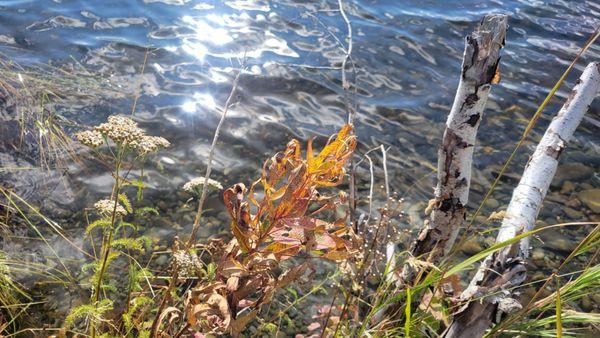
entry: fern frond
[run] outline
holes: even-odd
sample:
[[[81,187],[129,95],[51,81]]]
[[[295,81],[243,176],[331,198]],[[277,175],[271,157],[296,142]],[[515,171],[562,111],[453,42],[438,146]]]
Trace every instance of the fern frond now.
[[[140,252],[144,252],[149,243],[149,239],[144,236],[136,238],[121,238],[113,241],[111,245],[114,248],[121,249],[119,250],[127,249]]]
[[[142,268],[138,269],[132,265],[130,268],[130,281],[129,279],[130,286],[130,290],[133,292],[142,290],[141,282],[149,279],[153,277],[152,272],[146,268]]]
[[[152,207],[143,207],[135,209],[137,210],[134,212],[137,214],[143,215],[141,214],[152,214],[156,216],[160,215],[159,214],[159,212],[156,208]]]
[[[103,218],[104,219],[99,219],[93,222],[88,225],[85,231],[88,236],[94,229],[101,227],[102,228],[109,228],[112,224],[110,220]]]
[[[124,207],[128,213],[133,213],[133,210],[132,205],[128,198],[125,194],[119,194],[118,197],[118,199]]]
[[[137,310],[144,306],[144,305],[152,303],[152,299],[148,297],[144,296],[140,296],[132,299],[130,303],[130,306],[127,312],[123,314],[123,322],[125,327],[128,332],[134,329],[133,315],[135,314]]]
[[[138,228],[137,225],[134,224],[129,222],[121,221],[117,227],[115,231],[116,232],[118,232],[121,228],[125,227],[129,227],[133,229],[135,232]]]
[[[71,309],[70,313],[66,317],[64,323],[64,327],[68,328],[72,327],[75,322],[80,320],[84,320],[92,325],[96,325],[103,320],[102,319],[103,314],[112,309],[113,304],[111,300],[107,299],[103,299],[97,304],[97,308],[94,304],[86,304],[75,307]]]

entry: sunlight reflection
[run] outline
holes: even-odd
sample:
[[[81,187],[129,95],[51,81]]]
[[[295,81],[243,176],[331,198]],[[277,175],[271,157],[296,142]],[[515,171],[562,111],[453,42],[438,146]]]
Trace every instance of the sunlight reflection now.
[[[220,58],[231,59],[243,57],[258,58],[265,52],[271,52],[279,55],[297,58],[298,54],[288,46],[288,42],[270,30],[256,29],[252,27],[252,22],[263,22],[267,20],[264,14],[256,14],[256,18],[245,12],[238,14],[218,14],[212,13],[199,16],[185,15],[180,20],[194,32],[182,39],[181,50],[204,62],[207,55]],[[245,41],[246,47],[239,46],[236,41]]]
[[[194,38],[200,41],[205,41],[210,42],[216,45],[223,45],[232,42],[233,38],[231,37],[226,29],[213,27],[204,21],[194,18],[190,16],[185,16],[181,19],[184,23],[189,24],[189,27],[194,30],[197,34]],[[212,21],[216,23],[221,26],[226,26],[226,23],[222,20],[213,20]],[[221,18],[218,16],[212,15],[208,15],[207,19],[210,17],[217,18]]]
[[[216,109],[216,103],[214,100],[213,96],[207,93],[194,93],[191,100],[184,103],[180,108],[186,113],[190,114],[197,113],[198,109],[202,109],[210,111]]]

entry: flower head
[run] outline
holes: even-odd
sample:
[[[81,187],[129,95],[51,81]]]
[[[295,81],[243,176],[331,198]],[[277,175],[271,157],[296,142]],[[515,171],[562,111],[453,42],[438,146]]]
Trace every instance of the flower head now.
[[[178,250],[173,253],[173,268],[177,270],[180,277],[191,277],[195,276],[201,265],[197,255],[192,253],[189,253],[184,250]]]
[[[138,139],[132,141],[131,146],[135,149],[141,154],[144,155],[153,152],[157,151],[160,149],[170,146],[169,141],[164,138],[156,136],[148,136],[144,135]]]
[[[108,116],[108,123],[103,123],[95,127],[95,131],[107,136],[109,138],[115,142],[120,143],[129,144],[135,141],[139,141],[144,135],[144,131],[138,127],[136,122],[127,117],[121,116]]]
[[[104,199],[99,201],[94,204],[94,207],[101,215],[106,216],[111,215],[113,211],[114,210],[117,216],[124,216],[128,213],[127,212],[126,210],[120,203],[116,202],[116,210],[115,207],[115,201],[113,200],[108,199]]]
[[[100,133],[96,131],[83,131],[75,134],[75,138],[81,143],[89,147],[94,148],[95,148],[103,144],[104,140],[101,133]]]
[[[205,178],[203,177],[198,177],[192,179],[185,184],[184,183],[183,189],[186,191],[191,192],[195,192],[197,188],[205,183]],[[223,186],[217,181],[209,178],[207,182],[207,185],[214,188],[219,189],[223,189]]]
[[[93,131],[86,131],[78,133],[75,136],[78,141],[90,147],[96,147],[100,145],[104,142],[105,137],[116,143],[121,145],[128,149],[136,150],[141,155],[145,155],[163,148],[170,146],[170,143],[164,138],[156,136],[150,136],[146,135],[143,129],[139,128],[135,121],[127,116],[108,116],[108,122],[96,126]]]

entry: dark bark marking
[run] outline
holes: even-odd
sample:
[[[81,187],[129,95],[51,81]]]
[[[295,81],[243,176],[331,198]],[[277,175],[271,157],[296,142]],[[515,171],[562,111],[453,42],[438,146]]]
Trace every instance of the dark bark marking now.
[[[500,59],[499,57],[495,62],[495,63],[491,65],[487,65],[487,68],[485,72],[482,72],[483,78],[481,79],[481,83],[483,84],[488,83],[492,83],[493,80],[498,70]]]
[[[472,127],[475,127],[481,116],[479,113],[477,113],[472,115],[471,115],[467,121],[465,122],[468,124]]]
[[[471,108],[479,99],[478,95],[475,93],[468,95],[465,100],[465,105],[468,107],[466,108]]]
[[[477,57],[478,57],[480,48],[479,47],[479,43],[476,38],[474,38],[470,37],[470,43],[473,47],[473,53],[471,61],[471,65],[473,65],[476,63]]]

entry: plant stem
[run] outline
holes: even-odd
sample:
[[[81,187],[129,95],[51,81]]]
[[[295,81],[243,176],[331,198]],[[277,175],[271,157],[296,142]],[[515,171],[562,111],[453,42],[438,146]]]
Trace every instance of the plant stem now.
[[[118,204],[118,199],[120,188],[119,183],[119,173],[122,157],[122,149],[119,145],[119,149],[117,153],[117,158],[115,170],[115,183],[111,197],[114,201],[113,210],[111,216],[111,224],[107,241],[103,245],[103,255],[96,285],[93,298],[94,308],[97,309],[100,296],[100,291],[102,287],[102,280],[107,268],[107,264],[110,254],[112,241],[114,233],[114,227],[116,219],[116,212]],[[94,338],[96,334],[95,326],[92,322],[90,329],[91,337]]]

